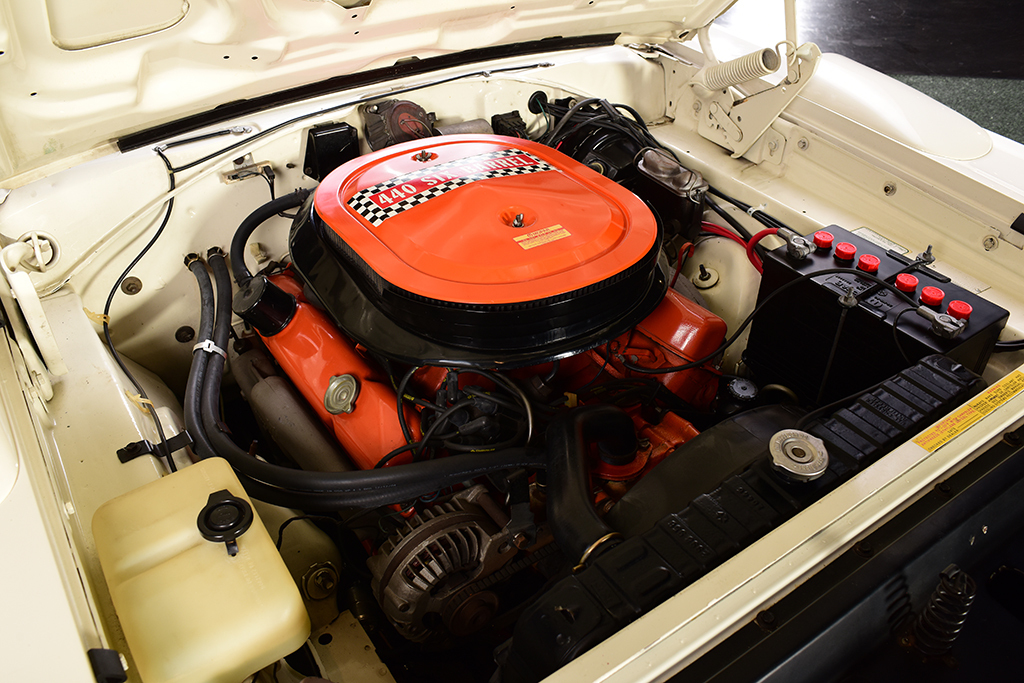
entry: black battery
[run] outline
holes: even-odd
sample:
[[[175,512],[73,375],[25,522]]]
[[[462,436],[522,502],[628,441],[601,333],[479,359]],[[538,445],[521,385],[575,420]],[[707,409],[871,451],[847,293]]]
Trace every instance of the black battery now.
[[[790,255],[785,245],[766,254],[757,305],[764,304],[752,323],[744,360],[760,384],[780,383],[794,390],[803,404],[822,405],[858,393],[909,366],[929,354],[944,354],[980,375],[1008,318],[1008,311],[958,285],[917,258],[888,250],[840,227],[833,226],[823,229],[833,237],[830,245],[823,235],[816,243],[823,243],[802,260]],[[921,304],[938,313],[954,312],[961,316],[968,310],[962,304],[971,307],[966,326],[956,338],[944,338],[932,329],[932,323],[915,312]],[[865,273],[895,285],[900,276],[904,296],[871,280]]]

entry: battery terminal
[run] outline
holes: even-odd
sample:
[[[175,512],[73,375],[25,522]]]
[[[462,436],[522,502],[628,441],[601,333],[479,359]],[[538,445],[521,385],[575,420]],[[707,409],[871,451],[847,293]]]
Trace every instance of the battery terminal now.
[[[787,246],[787,254],[791,257],[797,260],[804,260],[816,248],[815,244],[804,236],[788,228],[779,228],[776,234],[776,236],[784,240]]]
[[[967,319],[958,319],[947,313],[939,313],[926,306],[921,306],[916,309],[917,314],[931,322],[931,331],[942,338],[949,339],[953,339],[959,336],[967,326]]]

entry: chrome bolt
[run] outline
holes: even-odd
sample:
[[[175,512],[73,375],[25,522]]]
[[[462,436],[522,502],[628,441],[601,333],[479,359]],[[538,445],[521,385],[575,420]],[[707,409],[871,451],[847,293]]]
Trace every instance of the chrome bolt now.
[[[524,224],[524,213],[517,213],[512,223],[512,227],[521,228]]]
[[[986,251],[992,251],[998,247],[998,240],[994,236],[988,235],[983,240],[983,246]]]
[[[801,138],[797,143],[798,149],[803,150],[807,150],[809,146],[809,141],[805,138]]]
[[[334,588],[335,584],[334,578],[330,571],[325,569],[322,569],[317,571],[313,579],[317,586],[328,591]]]
[[[846,293],[839,298],[838,303],[845,308],[852,308],[856,306],[858,302],[856,295],[856,288],[854,285],[850,285]]]
[[[897,189],[896,185],[893,183],[886,183],[883,188],[883,191],[886,196],[892,196],[896,193]]]
[[[128,295],[137,295],[142,289],[142,281],[135,277],[128,277],[123,280],[121,284],[121,290]]]
[[[306,596],[312,600],[323,600],[330,596],[338,586],[338,574],[332,563],[322,563],[324,564],[313,565],[307,572],[303,580],[303,586]]]

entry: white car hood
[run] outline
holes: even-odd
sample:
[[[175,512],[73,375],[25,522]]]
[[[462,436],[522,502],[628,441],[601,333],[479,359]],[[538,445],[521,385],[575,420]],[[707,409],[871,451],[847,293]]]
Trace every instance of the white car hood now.
[[[728,8],[735,0],[155,0],[0,0],[0,187],[12,188],[80,159],[109,151],[111,142],[127,134],[212,109],[222,103],[251,98],[344,75],[392,66],[401,59],[435,57],[477,48],[527,43],[548,38],[618,34],[620,42],[664,42],[707,24]]]

